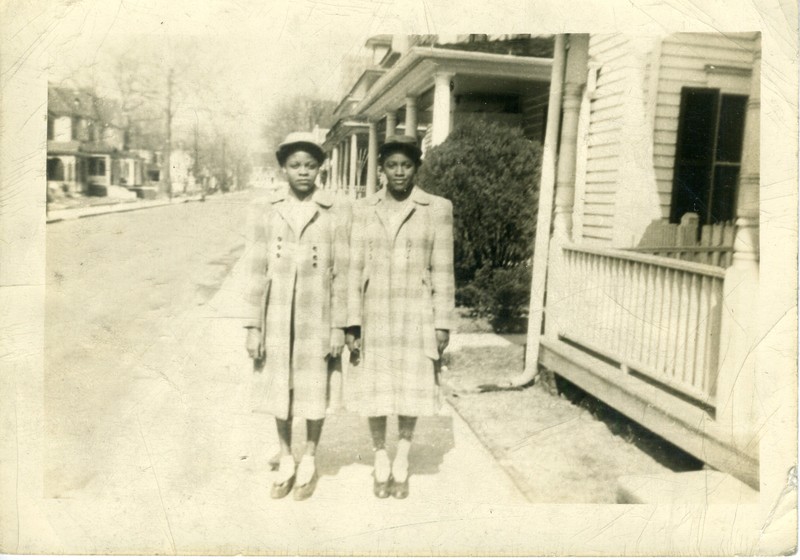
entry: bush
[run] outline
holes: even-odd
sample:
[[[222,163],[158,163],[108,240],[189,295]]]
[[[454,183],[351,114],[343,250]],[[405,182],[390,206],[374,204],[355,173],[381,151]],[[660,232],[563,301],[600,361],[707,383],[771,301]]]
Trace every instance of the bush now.
[[[459,124],[442,144],[429,150],[419,174],[419,184],[429,192],[443,196],[452,201],[454,210],[456,301],[458,305],[471,308],[481,315],[488,315],[496,332],[521,332],[525,330],[530,291],[530,260],[532,256],[537,211],[536,202],[541,169],[541,148],[539,144],[525,138],[519,128],[485,120],[471,119]]]
[[[464,287],[473,281],[478,270],[487,267],[491,269],[510,268],[529,261],[532,254],[535,229],[537,192],[541,167],[541,148],[539,144],[525,138],[519,128],[489,121],[470,119],[456,127],[445,142],[427,152],[419,177],[419,184],[428,191],[452,200],[454,208],[455,266],[457,286]]]

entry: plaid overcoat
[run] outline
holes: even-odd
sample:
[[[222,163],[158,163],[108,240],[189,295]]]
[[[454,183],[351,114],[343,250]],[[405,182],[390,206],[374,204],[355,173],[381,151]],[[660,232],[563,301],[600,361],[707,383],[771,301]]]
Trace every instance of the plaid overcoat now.
[[[302,228],[296,232],[287,211],[288,190],[279,191],[266,202],[254,205],[246,268],[249,272],[244,326],[261,328],[265,358],[257,362],[254,371],[254,410],[285,419],[289,416],[289,390],[294,389],[292,415],[312,419],[319,419],[325,416],[328,398],[329,371],[334,361],[329,357],[331,343],[343,344],[343,340],[332,340],[332,328],[344,329],[346,321],[346,292],[350,207],[346,201],[318,189],[312,196],[313,204],[303,206]]]
[[[360,364],[348,368],[344,388],[347,408],[368,416],[397,415],[421,416],[437,414],[440,404],[436,368],[439,360],[435,329],[452,330],[454,309],[453,224],[451,201],[414,187],[406,207],[393,229],[384,203],[385,189],[358,202],[353,206],[348,283],[348,326],[361,326],[362,348]]]

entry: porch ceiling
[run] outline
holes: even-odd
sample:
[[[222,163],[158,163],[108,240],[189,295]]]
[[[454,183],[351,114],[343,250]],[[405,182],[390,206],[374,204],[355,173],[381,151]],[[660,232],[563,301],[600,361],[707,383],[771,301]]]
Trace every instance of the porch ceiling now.
[[[460,77],[458,81],[498,93],[505,92],[504,85],[516,92],[526,83],[539,82],[549,82],[552,59],[460,51],[427,47],[414,47],[388,72],[378,79],[366,96],[355,108],[355,112],[377,120],[386,112],[400,108],[405,102],[406,96],[419,96],[433,86],[434,74],[438,72],[450,72]]]

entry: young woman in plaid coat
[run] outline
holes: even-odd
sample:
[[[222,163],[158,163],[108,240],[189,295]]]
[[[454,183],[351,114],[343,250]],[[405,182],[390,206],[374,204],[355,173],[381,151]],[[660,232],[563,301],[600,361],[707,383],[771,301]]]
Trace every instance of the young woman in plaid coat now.
[[[277,158],[290,187],[279,191],[264,204],[257,205],[253,220],[253,233],[248,252],[249,287],[247,319],[247,350],[255,362],[256,410],[275,415],[281,450],[277,479],[272,488],[272,498],[283,498],[294,486],[296,499],[305,499],[313,493],[317,478],[315,455],[327,407],[330,370],[339,359],[344,342],[344,330],[346,319],[346,279],[348,254],[349,208],[330,193],[316,189],[315,180],[325,156],[322,148],[307,134],[293,132],[279,147]],[[307,442],[300,464],[296,467],[291,448],[292,416],[306,417]]]
[[[381,499],[392,495],[402,499],[408,495],[409,452],[417,417],[436,414],[440,406],[437,375],[441,355],[448,343],[454,307],[452,204],[446,199],[424,192],[413,183],[422,156],[415,139],[407,136],[388,137],[379,151],[379,163],[387,181],[387,187],[354,205],[350,242],[350,265],[348,279],[347,343],[352,355],[345,388],[348,408],[369,417],[369,424],[375,450],[374,494]],[[396,457],[391,464],[385,447],[387,415],[398,415],[399,437]]]

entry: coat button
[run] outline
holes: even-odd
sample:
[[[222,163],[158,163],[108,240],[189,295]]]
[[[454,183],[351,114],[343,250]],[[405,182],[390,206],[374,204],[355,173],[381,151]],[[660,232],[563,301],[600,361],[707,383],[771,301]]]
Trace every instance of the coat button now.
[[[311,265],[315,268],[317,267],[317,263],[315,262]]]
[[[278,236],[280,237],[277,237],[277,241],[279,242],[282,241],[282,237]]]

